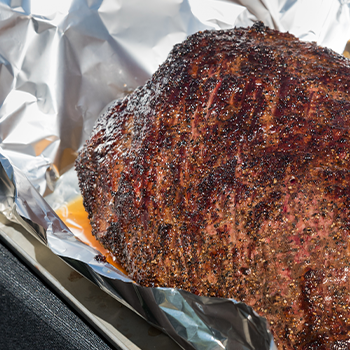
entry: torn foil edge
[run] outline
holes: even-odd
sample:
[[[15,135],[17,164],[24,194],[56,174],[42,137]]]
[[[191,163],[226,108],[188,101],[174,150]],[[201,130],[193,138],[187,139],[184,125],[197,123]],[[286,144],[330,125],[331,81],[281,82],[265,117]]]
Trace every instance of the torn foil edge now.
[[[271,332],[268,327],[266,319],[257,315],[252,308],[243,303],[230,299],[207,297],[201,297],[188,292],[172,288],[152,288],[140,286],[108,263],[98,262],[94,257],[100,253],[78,240],[58,217],[54,211],[35,189],[23,173],[18,169],[2,154],[0,148],[0,209],[9,221],[19,224],[27,230],[35,237],[50,248],[52,252],[61,258],[73,268],[117,300],[134,311],[154,326],[160,329],[167,334],[184,349],[198,349],[272,350],[276,349]],[[48,202],[57,203],[69,200],[68,197],[78,193],[75,173],[72,169],[59,179],[57,193],[48,198]]]

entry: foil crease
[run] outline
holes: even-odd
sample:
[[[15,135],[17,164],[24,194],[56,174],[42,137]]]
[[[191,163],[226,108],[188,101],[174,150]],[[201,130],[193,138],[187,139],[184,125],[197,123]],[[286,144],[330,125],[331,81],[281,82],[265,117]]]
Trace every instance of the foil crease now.
[[[112,266],[97,261],[95,257],[98,253],[78,240],[53,212],[60,205],[78,195],[77,181],[72,166],[80,147],[89,136],[96,119],[111,101],[123,97],[145,82],[165,59],[172,47],[196,31],[207,29],[225,29],[237,26],[247,26],[258,20],[275,29],[291,32],[303,40],[312,41],[341,53],[350,37],[350,0],[303,1],[287,0],[172,0],[143,2],[139,0],[56,0],[48,2],[41,0],[0,0],[0,211],[8,220],[21,224],[52,251],[108,293],[168,334],[184,349],[275,349],[272,337],[265,320],[257,315],[250,307],[234,300],[199,297],[183,291],[167,288],[145,288],[138,285]]]

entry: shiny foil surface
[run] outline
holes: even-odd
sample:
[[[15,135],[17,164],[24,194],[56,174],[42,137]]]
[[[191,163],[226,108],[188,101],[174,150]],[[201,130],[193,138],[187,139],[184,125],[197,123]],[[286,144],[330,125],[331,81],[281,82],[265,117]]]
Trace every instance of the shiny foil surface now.
[[[170,288],[146,288],[139,286],[113,267],[94,258],[99,253],[77,240],[56,215],[54,209],[78,195],[77,180],[72,167],[78,151],[88,137],[98,116],[113,100],[121,98],[145,82],[165,59],[174,44],[182,41],[189,35],[203,29],[221,29],[250,25],[259,19],[271,28],[291,32],[303,40],[314,41],[341,54],[350,38],[350,1],[344,0],[275,1],[271,0],[250,1],[238,0],[151,0],[146,2],[137,0],[57,0],[53,1],[33,0],[1,0],[0,5],[0,211],[10,220],[21,224],[59,256],[107,292],[136,311],[154,325],[164,330],[184,349],[274,349],[274,344],[265,320],[256,315],[250,307],[233,300],[201,297]]]

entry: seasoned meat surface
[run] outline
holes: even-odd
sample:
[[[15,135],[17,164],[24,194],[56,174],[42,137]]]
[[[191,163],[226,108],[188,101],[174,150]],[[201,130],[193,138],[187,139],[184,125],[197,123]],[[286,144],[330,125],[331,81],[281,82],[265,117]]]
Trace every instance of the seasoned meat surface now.
[[[327,350],[350,349],[350,185],[350,66],[348,60],[313,43],[301,42],[292,35],[271,30],[258,22],[252,28],[198,32],[174,47],[167,59],[147,83],[117,103],[98,120],[76,163],[80,186],[94,235],[117,257],[134,280],[144,286],[177,287],[200,295],[235,298],[250,305],[270,322],[278,349]]]

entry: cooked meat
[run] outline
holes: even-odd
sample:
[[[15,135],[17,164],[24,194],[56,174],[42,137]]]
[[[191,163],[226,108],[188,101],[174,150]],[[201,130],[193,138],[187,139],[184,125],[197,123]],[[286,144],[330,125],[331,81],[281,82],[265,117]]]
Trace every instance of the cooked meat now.
[[[268,29],[260,22],[250,28],[199,32],[174,48],[167,59],[147,83],[116,104],[98,120],[76,163],[81,189],[94,234],[122,263],[132,278],[143,286],[177,287],[200,295],[235,298],[250,305],[270,322],[278,349],[350,349],[350,158],[350,66],[348,60],[314,43],[301,42],[292,35]]]

